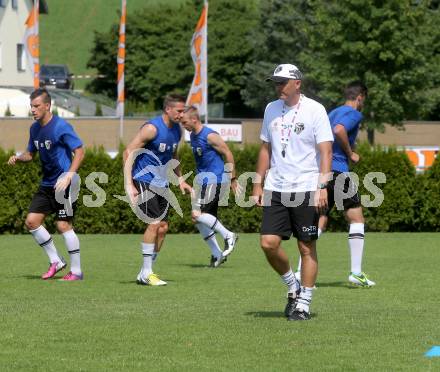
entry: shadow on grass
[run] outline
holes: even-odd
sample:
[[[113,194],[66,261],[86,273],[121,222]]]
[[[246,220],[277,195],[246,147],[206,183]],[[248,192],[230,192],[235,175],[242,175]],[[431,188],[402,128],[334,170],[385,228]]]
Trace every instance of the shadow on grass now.
[[[141,287],[153,287],[155,286],[144,285],[138,284],[136,280],[124,280],[126,281],[121,281],[117,282],[120,284],[129,285],[135,285]],[[176,280],[172,280],[164,278],[162,279],[168,283],[174,283],[175,281]]]
[[[286,319],[284,312],[280,311],[258,311],[254,312],[249,312],[245,313],[245,315],[252,316],[256,318],[277,318]],[[319,316],[315,313],[311,313],[311,318],[316,318]]]
[[[28,275],[24,275],[20,276],[20,278],[24,278],[30,280],[39,280],[41,281],[42,279],[40,275],[36,275],[26,274]],[[58,278],[53,278],[56,279]]]
[[[351,289],[355,288],[348,283],[339,281],[340,282],[317,282],[316,285],[317,288],[332,287],[350,288]]]
[[[255,311],[250,312],[246,312],[245,315],[252,316],[256,318],[285,318],[284,313],[281,311]]]
[[[199,268],[210,269],[210,267],[206,264],[178,264],[178,266],[184,266],[194,268]]]
[[[208,264],[175,264],[175,266],[184,266],[192,268],[200,269],[219,270],[229,269],[232,268],[227,266],[227,265],[223,264],[219,267],[214,268],[209,266]]]

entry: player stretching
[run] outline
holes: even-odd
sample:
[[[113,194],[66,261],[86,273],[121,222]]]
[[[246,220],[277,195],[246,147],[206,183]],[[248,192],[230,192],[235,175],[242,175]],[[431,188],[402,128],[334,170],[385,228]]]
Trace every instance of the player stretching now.
[[[181,129],[179,125],[180,116],[185,106],[185,97],[171,93],[165,99],[162,114],[146,122],[142,127],[124,152],[123,157],[124,164],[129,160],[127,164],[131,170],[131,175],[127,180],[130,199],[134,202],[140,197],[138,204],[142,212],[148,221],[141,245],[141,250],[143,257],[143,265],[137,277],[137,283],[143,285],[159,286],[168,284],[153,273],[153,263],[160,250],[168,229],[167,217],[169,208],[169,202],[167,197],[169,192],[169,185],[167,171],[167,163],[172,159],[177,157],[177,149],[181,136]],[[179,178],[181,192],[191,192],[191,186]],[[174,169],[177,176],[181,177],[180,167]],[[136,155],[136,149],[144,152]],[[136,156],[133,164],[133,156]]]
[[[50,112],[51,104],[51,97],[45,89],[38,89],[30,94],[32,116],[35,120],[30,129],[30,136],[27,150],[19,156],[11,156],[8,161],[8,165],[15,165],[17,161],[22,162],[32,161],[34,154],[38,152],[42,167],[43,177],[38,191],[34,194],[25,223],[36,242],[45,250],[50,262],[48,271],[42,275],[42,279],[48,279],[54,277],[56,273],[65,268],[66,264],[64,260],[58,253],[51,236],[43,225],[44,219],[48,214],[55,213],[57,230],[63,235],[71,261],[71,271],[61,279],[68,281],[82,280],[83,276],[80,263],[80,245],[79,240],[73,229],[72,223],[75,204],[71,204],[70,188],[75,179],[74,177],[84,157],[83,144],[69,123]],[[72,160],[72,151],[74,155]]]
[[[218,204],[223,193],[222,184],[231,182],[231,187],[234,193],[237,191],[237,181],[235,175],[234,159],[230,150],[218,133],[209,128],[202,125],[196,107],[192,106],[186,108],[181,118],[181,125],[190,132],[191,145],[196,163],[197,173],[194,184],[198,186],[193,206],[192,217],[201,235],[211,250],[211,258],[210,267],[218,267],[234,249],[238,236],[226,228],[217,218]],[[224,252],[220,249],[215,236],[216,231],[223,236],[224,242]],[[229,168],[225,171],[224,159]],[[224,191],[229,191],[229,186]]]

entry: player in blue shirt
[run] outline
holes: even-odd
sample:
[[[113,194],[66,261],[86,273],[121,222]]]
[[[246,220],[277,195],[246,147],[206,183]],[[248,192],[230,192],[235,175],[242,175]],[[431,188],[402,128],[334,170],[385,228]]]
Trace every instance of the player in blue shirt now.
[[[148,121],[142,126],[137,134],[124,151],[123,158],[125,169],[125,182],[132,206],[136,213],[147,225],[141,245],[141,250],[143,257],[143,265],[137,277],[137,283],[143,285],[159,286],[168,284],[153,273],[153,264],[160,250],[168,228],[167,217],[172,196],[169,191],[168,168],[171,167],[179,178],[179,186],[182,192],[191,192],[191,186],[186,183],[181,176],[180,167],[172,164],[173,159],[177,160],[177,148],[181,138],[181,129],[179,123],[179,118],[185,107],[185,97],[175,94],[171,94],[164,98],[163,114]]]
[[[211,249],[211,267],[217,267],[223,263],[228,255],[234,250],[238,235],[227,229],[217,218],[218,205],[223,196],[229,193],[229,183],[234,193],[237,191],[238,184],[235,175],[235,167],[233,155],[227,145],[218,133],[202,124],[196,107],[192,106],[186,108],[181,117],[181,125],[191,133],[190,138],[193,154],[196,162],[197,174],[194,180],[195,198],[193,205],[192,218],[201,235]],[[224,251],[220,249],[215,236],[216,232],[220,233],[224,240]]]
[[[320,217],[318,235],[323,233],[327,225],[329,212],[334,205],[342,204],[346,219],[350,224],[348,240],[351,256],[351,271],[348,280],[355,285],[365,287],[370,287],[375,285],[362,270],[362,262],[364,243],[364,220],[360,198],[356,185],[349,175],[349,162],[356,163],[361,159],[354,149],[356,139],[363,116],[361,112],[368,93],[367,87],[361,81],[353,81],[346,86],[344,92],[345,104],[338,107],[329,113],[329,117],[335,139],[333,146],[332,170],[333,174],[332,180],[328,184],[328,193],[329,207],[326,215]]]
[[[71,271],[62,278],[67,281],[83,280],[80,262],[80,246],[78,238],[73,229],[72,223],[75,206],[71,198],[71,187],[78,179],[75,175],[79,168],[84,156],[83,144],[71,125],[61,118],[51,113],[51,97],[45,89],[36,89],[30,96],[32,114],[35,121],[30,128],[30,136],[27,150],[19,156],[10,156],[8,163],[13,166],[18,162],[28,162],[33,160],[34,155],[38,153],[41,162],[43,177],[38,190],[32,200],[25,223],[37,243],[45,250],[50,262],[48,271],[42,275],[42,279],[48,279],[54,277],[56,273],[65,268],[66,264],[64,260],[58,253],[51,236],[43,225],[44,220],[47,214],[56,213],[56,225],[59,232],[63,235],[71,260]]]

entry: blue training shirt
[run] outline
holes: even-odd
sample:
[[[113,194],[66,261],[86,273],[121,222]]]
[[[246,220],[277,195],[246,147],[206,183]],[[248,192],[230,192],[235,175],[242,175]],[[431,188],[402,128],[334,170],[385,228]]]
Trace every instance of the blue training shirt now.
[[[362,113],[349,106],[344,105],[332,110],[329,114],[329,118],[333,131],[335,126],[339,124],[344,126],[348,136],[350,146],[353,147],[357,136],[360,124],[363,118]],[[342,172],[349,172],[349,159],[337,141],[333,141],[333,147],[332,170]]]
[[[197,173],[196,182],[201,185],[205,185],[210,184],[226,182],[227,180],[223,181],[224,163],[222,156],[208,143],[208,135],[212,133],[218,133],[213,130],[205,126],[198,134],[191,132],[190,137],[191,145],[194,156],[195,157]]]
[[[151,124],[156,128],[157,133],[154,139],[146,144],[144,148],[149,151],[137,156],[133,167],[132,174],[134,180],[141,181],[156,187],[168,187],[167,164],[173,157],[173,155],[176,150],[181,137],[181,130],[179,124],[174,124],[168,128],[161,115],[147,121],[144,125]]]
[[[27,151],[34,153],[38,152],[41,161],[43,177],[41,182],[41,186],[53,187],[61,174],[69,170],[72,162],[72,151],[84,145],[71,125],[63,119],[55,115],[51,119],[47,124],[43,126],[37,121],[32,124],[30,128],[30,136]]]

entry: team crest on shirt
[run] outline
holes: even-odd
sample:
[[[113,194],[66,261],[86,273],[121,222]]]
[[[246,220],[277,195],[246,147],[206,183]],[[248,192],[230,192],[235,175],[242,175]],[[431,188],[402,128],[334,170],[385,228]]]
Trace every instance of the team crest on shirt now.
[[[161,152],[165,152],[166,150],[166,143],[160,143],[159,146],[159,151]]]
[[[294,132],[298,135],[303,131],[305,126],[304,123],[296,123],[295,126]]]
[[[51,140],[47,140],[43,143],[45,143],[45,146],[47,150],[50,150],[52,144]]]
[[[196,147],[196,153],[199,155],[197,156],[202,156],[202,148],[200,147]]]

